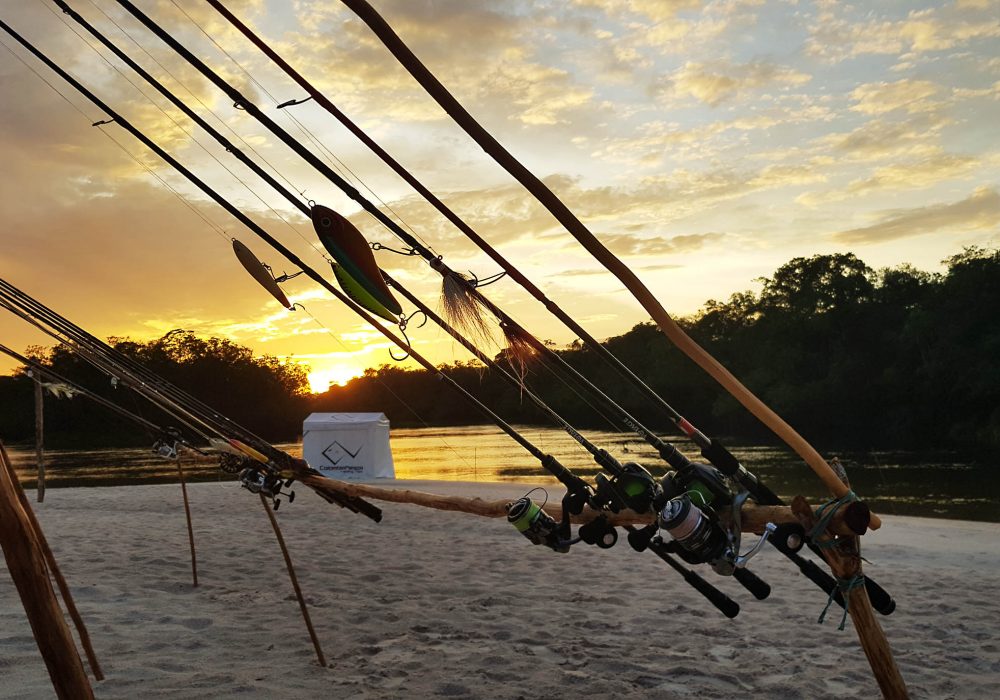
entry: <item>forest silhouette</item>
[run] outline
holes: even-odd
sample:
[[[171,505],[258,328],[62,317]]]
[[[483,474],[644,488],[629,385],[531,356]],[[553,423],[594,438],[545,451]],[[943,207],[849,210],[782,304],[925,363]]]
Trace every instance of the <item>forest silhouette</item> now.
[[[742,291],[723,302],[710,299],[696,315],[679,320],[684,329],[808,439],[826,446],[860,448],[956,449],[977,454],[1000,446],[1000,251],[970,248],[946,260],[946,272],[930,274],[907,265],[875,271],[852,254],[819,255],[791,260],[761,282],[760,292]],[[309,395],[305,369],[218,338],[202,339],[187,331],[175,331],[149,343],[113,338],[110,344],[269,441],[296,441],[305,415],[314,411],[378,411],[386,413],[394,426],[447,426],[488,422],[429,372],[387,364],[319,395]],[[607,347],[686,417],[711,434],[749,442],[773,443],[770,433],[669,343],[651,323],[644,323],[606,341]],[[46,443],[52,446],[81,447],[142,444],[154,438],[129,422],[81,398],[45,400]],[[445,364],[439,368],[512,423],[548,425],[546,417],[517,390],[475,361]],[[578,342],[555,351],[643,422],[669,436],[674,432],[667,418],[626,383],[593,352]],[[27,352],[46,366],[165,427],[176,423],[124,389],[112,389],[106,377],[63,348],[33,348]],[[528,366],[526,384],[575,426],[605,429],[619,427],[539,363]],[[33,380],[21,370],[11,377],[0,377],[0,434],[7,442],[29,442],[34,436]]]

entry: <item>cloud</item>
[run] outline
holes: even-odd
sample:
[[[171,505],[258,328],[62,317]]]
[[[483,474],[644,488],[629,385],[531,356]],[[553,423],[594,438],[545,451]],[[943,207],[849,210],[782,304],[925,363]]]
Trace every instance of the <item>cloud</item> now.
[[[720,241],[724,235],[717,233],[707,233],[703,234],[687,234],[669,238],[641,237],[630,234],[604,234],[598,237],[604,245],[616,255],[627,256],[657,256],[697,250],[707,244]]]
[[[975,190],[969,198],[949,204],[938,204],[902,211],[887,212],[880,221],[870,226],[843,231],[833,235],[834,240],[844,243],[877,243],[939,231],[989,230],[1000,225],[1000,193],[992,187],[980,187]]]
[[[866,16],[856,19],[850,15],[861,11],[850,5],[827,3],[810,26],[810,37],[805,46],[807,54],[833,62],[866,55],[879,55],[919,54],[963,47],[978,39],[997,38],[1000,34],[1000,23],[986,4],[967,2],[948,7],[912,11],[903,19],[894,19]]]
[[[937,113],[922,113],[909,116],[901,121],[878,118],[871,119],[849,132],[832,132],[815,139],[813,145],[842,159],[846,157],[857,162],[883,159],[890,156],[897,157],[903,155],[924,156],[936,153],[940,147],[941,130],[950,123],[949,119]]]
[[[893,163],[875,168],[869,176],[853,180],[844,188],[805,193],[797,198],[796,202],[809,206],[816,206],[820,204],[846,200],[850,198],[873,193],[924,188],[967,175],[983,162],[979,158],[968,156],[948,154],[940,151],[908,163]]]
[[[863,84],[854,89],[850,96],[856,102],[850,109],[869,115],[879,115],[898,110],[903,110],[910,114],[935,110],[941,108],[941,103],[930,99],[942,92],[939,86],[928,81],[909,80],[905,79],[890,83],[883,82]]]
[[[688,62],[668,77],[661,89],[667,94],[678,97],[692,97],[714,107],[745,92],[770,85],[799,86],[811,80],[809,75],[789,67],[761,61],[742,64],[735,64],[725,60],[717,60],[710,62]]]

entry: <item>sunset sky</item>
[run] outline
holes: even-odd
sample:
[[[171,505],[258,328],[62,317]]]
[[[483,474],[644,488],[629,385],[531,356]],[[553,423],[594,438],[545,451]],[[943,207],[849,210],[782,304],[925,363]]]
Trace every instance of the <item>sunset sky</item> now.
[[[851,251],[876,268],[908,263],[929,271],[968,245],[997,246],[1000,238],[1000,0],[847,3],[749,0],[569,0],[542,2],[463,0],[371,0],[402,38],[475,117],[563,199],[613,251],[623,258],[676,316],[694,312],[708,299],[725,299],[794,256]],[[156,337],[175,327],[219,335],[313,368],[315,383],[342,380],[390,360],[383,339],[304,276],[283,287],[306,311],[286,312],[247,276],[232,253],[229,237],[238,237],[278,271],[294,272],[267,247],[116,126],[90,127],[105,116],[3,34],[0,85],[0,275],[99,336]],[[598,338],[618,334],[646,318],[640,306],[531,197],[451,122],[353,14],[336,1],[232,1],[228,6]],[[454,268],[488,277],[497,267],[313,102],[277,112],[273,103],[305,95],[212,9],[194,0],[140,0],[136,3],[298,137],[290,111],[312,135]],[[309,222],[158,95],[152,103],[75,34],[49,0],[0,0],[0,16],[314,266],[328,273]],[[69,0],[76,9],[212,122],[222,119],[304,195],[348,215],[373,241],[398,246],[392,236],[109,0]],[[513,282],[504,279],[485,291],[536,335],[566,344],[574,338]],[[378,262],[427,300],[437,303],[441,279],[420,260],[381,252]],[[416,348],[436,362],[470,358],[463,349],[428,326],[410,332]],[[0,318],[0,342],[17,349],[47,340],[5,312]],[[111,61],[148,96],[155,91],[111,57]],[[193,22],[199,23],[259,84],[255,84]],[[84,113],[67,103],[13,55],[37,71]]]

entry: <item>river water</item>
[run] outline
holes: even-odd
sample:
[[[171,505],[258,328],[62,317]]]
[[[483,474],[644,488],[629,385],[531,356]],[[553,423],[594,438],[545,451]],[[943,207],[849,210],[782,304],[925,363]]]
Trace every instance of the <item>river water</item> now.
[[[854,489],[879,513],[1000,522],[1000,472],[986,465],[970,463],[945,454],[880,451],[874,452],[829,452],[826,457],[838,456],[846,467]],[[523,449],[491,425],[450,428],[392,429],[390,438],[397,478],[474,481],[515,481],[552,486],[552,498],[562,489]],[[99,450],[46,452],[47,486],[99,486],[177,481],[177,465],[154,456],[149,449],[105,449]],[[815,501],[826,499],[827,493],[808,467],[789,451],[772,447],[729,445],[731,451],[772,490],[786,500],[799,493]],[[598,470],[590,458],[563,430],[522,425],[518,429],[536,445],[582,476],[591,477]],[[665,471],[655,453],[642,441],[618,433],[585,430],[584,435],[623,461],[637,461],[659,476]],[[186,476],[193,481],[213,481],[233,478],[219,471],[216,459],[189,455],[181,460]],[[8,452],[25,486],[34,486],[35,458],[33,449],[8,445]],[[698,452],[680,439],[676,446],[693,458]],[[280,446],[297,456],[302,453],[299,443]]]

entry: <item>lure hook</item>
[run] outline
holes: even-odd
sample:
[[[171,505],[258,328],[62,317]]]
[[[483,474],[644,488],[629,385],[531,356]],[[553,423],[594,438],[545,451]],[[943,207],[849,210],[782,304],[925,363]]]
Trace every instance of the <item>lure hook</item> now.
[[[408,316],[402,317],[399,323],[400,330],[405,330],[409,325],[410,322],[418,313],[423,315],[423,319],[417,327],[420,328],[427,324],[428,318],[425,312],[421,309],[417,309]]]
[[[410,341],[405,331],[406,323],[409,319],[408,318],[400,321],[399,326],[400,333],[402,334],[407,346],[410,346]],[[399,362],[406,360],[409,356],[409,352],[405,352],[401,357],[396,357],[391,347],[390,346],[389,351],[390,356],[394,361]]]

